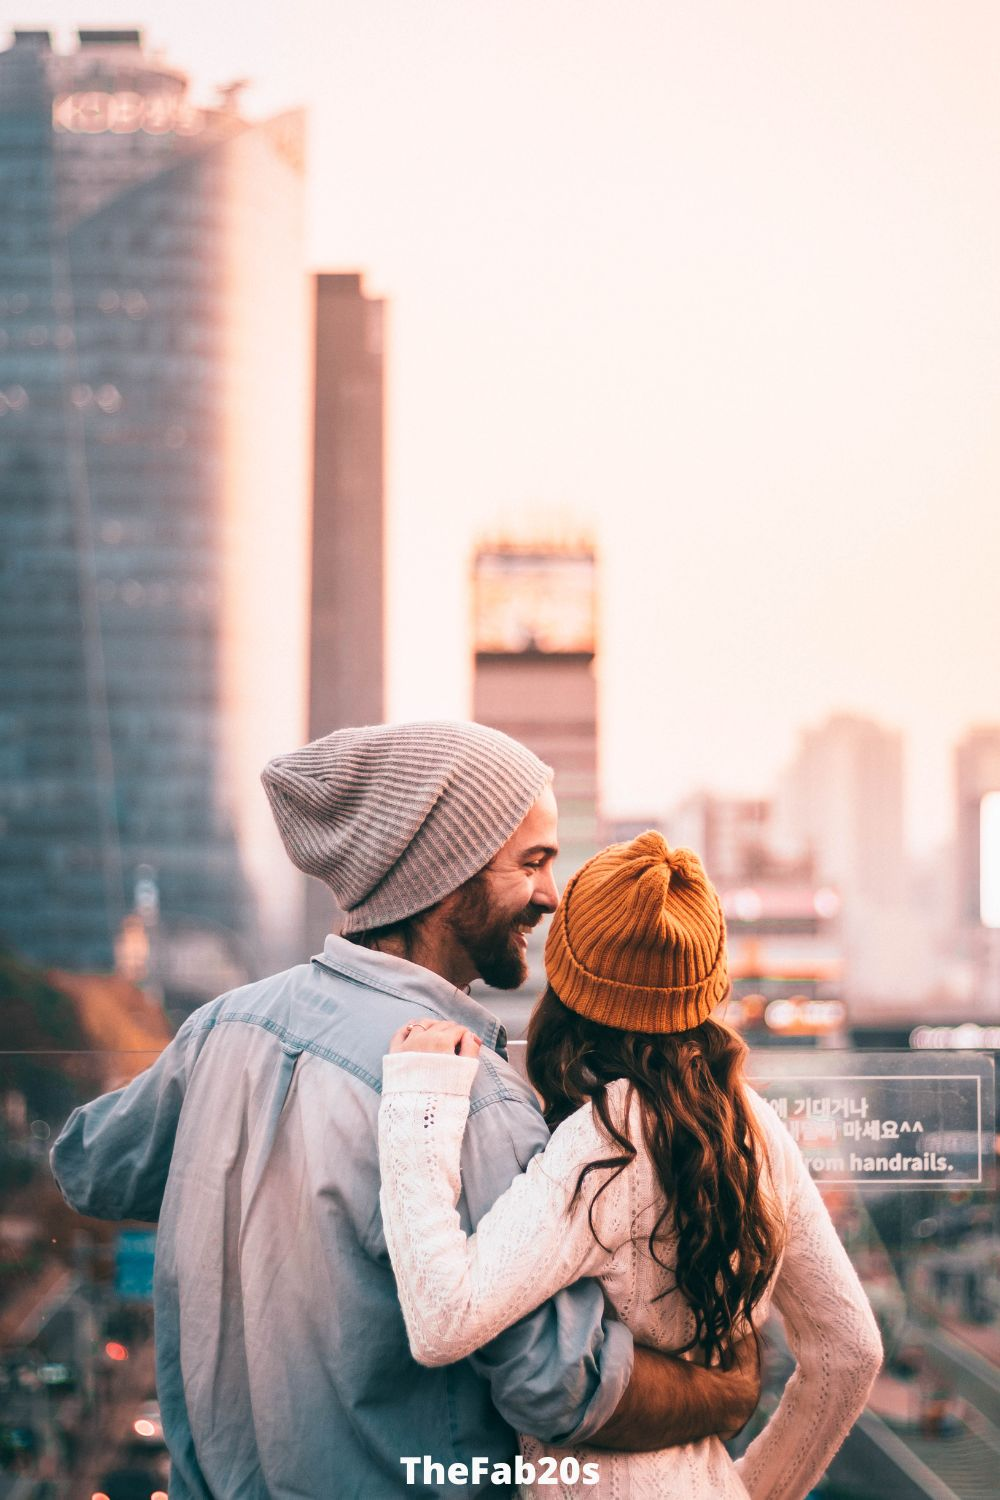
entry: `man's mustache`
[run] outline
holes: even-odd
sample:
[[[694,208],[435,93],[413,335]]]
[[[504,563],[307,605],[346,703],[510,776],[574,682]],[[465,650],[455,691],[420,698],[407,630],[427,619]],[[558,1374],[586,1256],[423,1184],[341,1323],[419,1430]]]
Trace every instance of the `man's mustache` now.
[[[511,919],[510,925],[511,929],[518,927],[533,929],[549,913],[533,905],[525,908],[522,912]]]

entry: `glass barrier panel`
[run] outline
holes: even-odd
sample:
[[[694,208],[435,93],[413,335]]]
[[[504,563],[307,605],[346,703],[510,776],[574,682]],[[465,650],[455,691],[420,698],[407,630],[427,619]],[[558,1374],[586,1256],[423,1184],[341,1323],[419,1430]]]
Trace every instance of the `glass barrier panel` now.
[[[969,1500],[994,1493],[1000,1446],[1000,1255],[996,1236],[998,1192],[992,1055],[982,1052],[875,1052],[759,1048],[751,1052],[750,1079],[797,1140],[867,1292],[882,1331],[887,1360],[868,1407],[816,1492],[830,1500],[903,1500],[923,1496]],[[0,1053],[0,1500],[69,1500],[96,1495],[135,1500],[166,1494],[169,1466],[156,1399],[153,1347],[152,1285],[155,1227],[80,1218],[63,1203],[48,1167],[49,1148],[74,1105],[127,1082],[158,1055],[146,1052]],[[758,1414],[731,1447],[739,1453],[775,1407],[793,1364],[776,1318],[765,1327],[765,1386]],[[524,1070],[524,1043],[509,1043],[510,1060]]]

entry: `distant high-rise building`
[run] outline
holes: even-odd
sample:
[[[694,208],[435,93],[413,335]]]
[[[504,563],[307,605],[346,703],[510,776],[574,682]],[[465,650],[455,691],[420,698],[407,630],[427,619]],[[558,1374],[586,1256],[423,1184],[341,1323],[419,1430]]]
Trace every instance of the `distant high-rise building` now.
[[[365,295],[360,274],[320,274],[315,279],[315,421],[313,481],[313,532],[310,630],[309,735],[310,740],[347,726],[382,722],[385,716],[384,542],[385,532],[384,459],[384,301]],[[308,881],[306,946],[318,946],[331,923],[331,895],[319,881]]]
[[[267,755],[300,742],[306,727],[308,504],[308,289],[304,266],[302,117],[294,112],[256,125],[240,117],[233,88],[212,109],[194,106],[186,77],[146,51],[138,31],[81,31],[74,51],[56,53],[46,32],[19,32],[0,58],[0,524],[4,556],[0,635],[0,934],[34,959],[72,969],[108,969],[141,866],[157,888],[161,942],[183,932],[211,936],[247,970],[297,953],[303,884],[282,854],[258,778]]]
[[[731,887],[766,878],[809,880],[813,871],[808,855],[790,860],[776,854],[773,845],[772,825],[773,809],[769,799],[724,796],[702,791],[687,798],[668,816],[667,826],[670,842],[693,848],[700,856],[713,882],[719,887]]]
[[[900,903],[906,882],[903,816],[903,735],[860,716],[839,714],[802,733],[798,751],[780,790],[775,811],[783,845],[791,852],[811,857],[817,878],[840,889],[846,903],[866,901],[891,906]]]
[[[560,814],[561,866],[570,868],[596,850],[598,838],[598,713],[595,665],[596,641],[596,556],[591,545],[502,542],[480,546],[474,557],[474,718],[512,734],[553,767]]]
[[[983,798],[987,793],[1000,791],[1000,724],[971,728],[955,749],[955,768],[958,904],[959,926],[967,932],[978,930],[981,925],[981,807]]]
[[[908,875],[903,826],[903,735],[860,716],[837,714],[818,727],[803,731],[797,754],[775,798],[776,830],[783,851],[811,859],[817,880],[836,889],[841,896],[845,965],[845,991],[851,1002],[913,1003],[927,974],[927,935],[908,902]]]

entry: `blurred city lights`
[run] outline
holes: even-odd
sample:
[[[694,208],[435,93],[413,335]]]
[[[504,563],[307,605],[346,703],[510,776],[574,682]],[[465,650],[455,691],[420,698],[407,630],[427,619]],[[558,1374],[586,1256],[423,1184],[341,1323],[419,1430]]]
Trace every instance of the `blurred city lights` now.
[[[1000,1026],[982,1026],[972,1021],[958,1025],[918,1026],[910,1033],[909,1044],[913,1050],[1000,1050]]]
[[[763,909],[763,903],[759,892],[751,888],[746,888],[737,891],[733,899],[733,912],[740,921],[754,921],[759,918]]]
[[[105,1346],[105,1353],[108,1358],[115,1362],[121,1362],[128,1359],[128,1349],[123,1345],[114,1341],[110,1341]]]
[[[794,996],[787,999],[774,1000],[766,1008],[764,1017],[767,1026],[772,1030],[787,1035],[819,1035],[835,1031],[844,1023],[846,1012],[843,1002],[836,1000],[814,1000],[804,996]]]
[[[814,893],[814,905],[817,915],[824,918],[832,918],[839,912],[841,903],[839,893],[830,887],[823,887]]]

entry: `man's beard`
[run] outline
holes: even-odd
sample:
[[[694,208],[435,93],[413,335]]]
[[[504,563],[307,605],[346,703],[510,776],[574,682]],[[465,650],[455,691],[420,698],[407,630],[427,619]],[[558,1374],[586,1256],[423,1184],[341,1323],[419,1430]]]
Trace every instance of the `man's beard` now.
[[[459,899],[451,915],[451,925],[483,980],[492,987],[503,990],[517,989],[527,979],[528,967],[516,935],[519,929],[536,926],[544,913],[533,904],[512,915],[499,913],[491,899],[487,878],[481,873],[471,877],[459,890]]]

